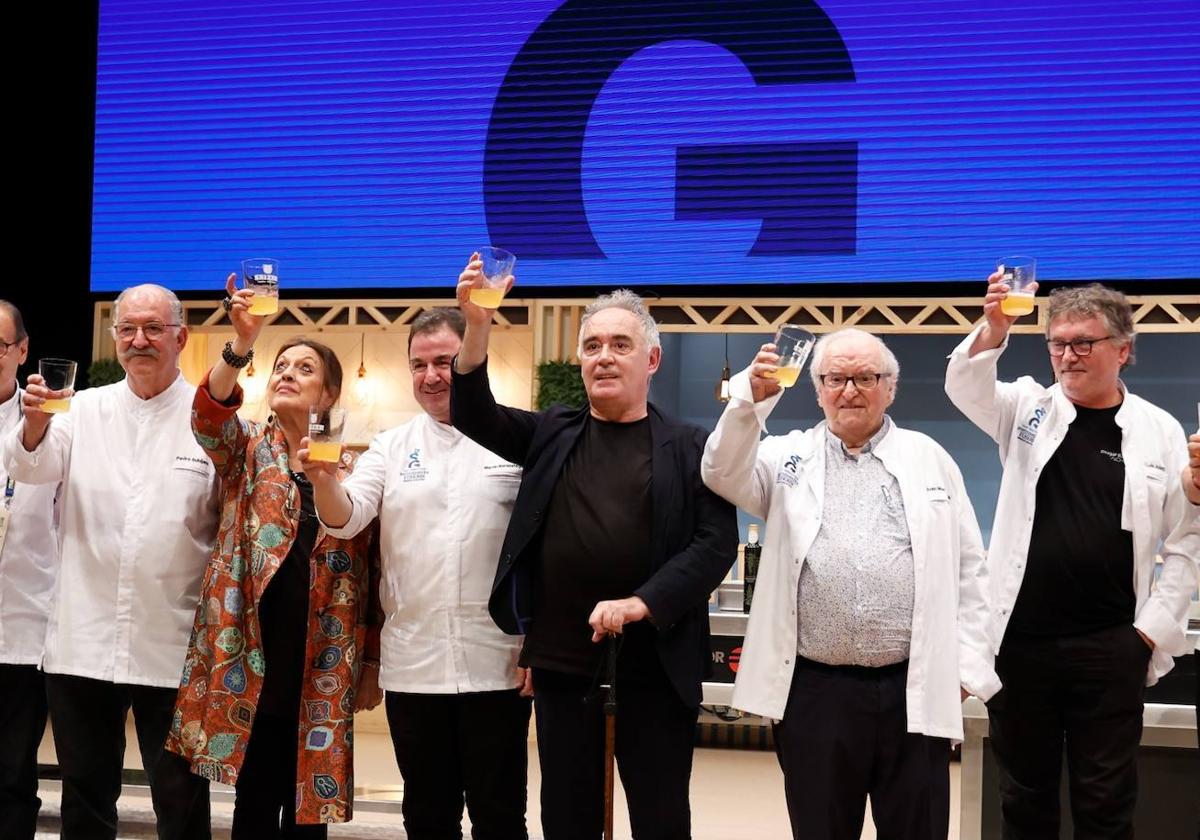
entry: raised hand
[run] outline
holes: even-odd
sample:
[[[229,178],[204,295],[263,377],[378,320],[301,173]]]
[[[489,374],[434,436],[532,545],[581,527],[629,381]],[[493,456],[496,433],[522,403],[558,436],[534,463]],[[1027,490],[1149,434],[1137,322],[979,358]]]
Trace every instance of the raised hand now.
[[[1200,432],[1190,436],[1188,440],[1188,451],[1189,461],[1183,472],[1182,479],[1184,491],[1187,497],[1192,504],[1200,505]]]
[[[472,289],[485,288],[487,284],[483,271],[483,263],[478,252],[473,252],[470,257],[466,266],[460,274],[456,290],[458,304],[469,326],[487,327],[491,323],[494,310],[485,308],[471,302],[470,297]],[[506,296],[516,278],[511,275],[506,278],[503,289]]]
[[[43,377],[39,374],[30,374],[27,379],[27,384],[22,397],[22,403],[24,410],[22,441],[24,448],[28,451],[33,451],[41,441],[54,415],[43,411],[42,407],[46,400],[71,397],[73,390],[54,391],[46,387]]]
[[[983,308],[985,321],[983,329],[972,344],[971,355],[986,350],[997,348],[1003,343],[1009,331],[1019,316],[1005,315],[1002,310],[1002,302],[1008,295],[1010,289],[1003,281],[1003,273],[998,269],[988,277],[988,285]],[[1032,292],[1036,292],[1037,284],[1033,282],[1028,289]]]
[[[243,347],[237,348],[243,352],[253,346],[265,323],[265,317],[250,314],[249,310],[254,296],[253,292],[248,289],[236,289],[237,274],[231,272],[226,280],[225,289],[230,301],[228,312],[230,320]]]
[[[751,364],[749,372],[751,387],[754,401],[758,402],[773,396],[782,390],[782,386],[777,380],[766,375],[776,372],[778,368],[779,356],[774,352],[776,348],[773,343],[768,343],[762,345]]]

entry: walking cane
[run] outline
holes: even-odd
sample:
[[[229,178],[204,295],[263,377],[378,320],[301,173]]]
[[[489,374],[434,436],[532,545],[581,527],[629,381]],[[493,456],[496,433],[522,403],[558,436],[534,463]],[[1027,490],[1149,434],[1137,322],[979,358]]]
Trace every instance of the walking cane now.
[[[604,812],[604,840],[613,840],[614,791],[615,724],[617,708],[616,683],[617,634],[609,633],[606,640],[606,661],[605,680],[601,687],[604,694],[605,740]]]

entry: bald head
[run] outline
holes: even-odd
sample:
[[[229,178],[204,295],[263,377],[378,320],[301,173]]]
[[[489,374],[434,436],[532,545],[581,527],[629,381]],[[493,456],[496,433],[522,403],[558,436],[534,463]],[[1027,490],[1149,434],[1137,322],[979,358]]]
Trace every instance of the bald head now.
[[[136,300],[140,309],[146,305],[153,306],[159,304],[165,307],[163,314],[164,319],[163,323],[182,324],[184,316],[182,304],[174,292],[163,286],[155,284],[143,284],[127,288],[120,293],[115,302],[114,321],[119,323],[122,319],[122,309]]]
[[[187,341],[187,328],[183,324],[183,307],[175,294],[164,287],[152,283],[128,288],[117,298],[114,316],[114,336],[118,360],[125,371],[128,384],[135,394],[143,399],[149,399],[167,389],[178,376],[178,359]],[[131,332],[121,327],[136,328]]]

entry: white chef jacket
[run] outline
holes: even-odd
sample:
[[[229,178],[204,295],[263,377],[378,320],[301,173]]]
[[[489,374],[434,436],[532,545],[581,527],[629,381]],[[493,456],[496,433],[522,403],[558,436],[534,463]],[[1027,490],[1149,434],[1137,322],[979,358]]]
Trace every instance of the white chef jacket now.
[[[125,381],[82,391],[72,398],[70,412],[55,415],[40,445],[31,453],[22,447],[20,426],[0,440],[0,458],[20,483],[61,484],[59,541],[61,565],[47,631],[43,667],[47,673],[74,675],[117,683],[177,688],[204,573],[218,524],[218,483],[213,465],[193,437],[190,419],[194,388],[180,376],[164,392],[146,401],[136,396]]]
[[[427,694],[448,694],[512,689],[518,685],[516,665],[522,639],[501,632],[489,615],[488,602],[503,540],[522,475],[521,469],[475,443],[454,428],[423,413],[407,423],[377,435],[342,485],[352,499],[352,516],[342,529],[325,526],[331,535],[342,538],[354,537],[378,515],[380,519],[382,564],[381,602],[386,618],[381,634],[381,687],[388,690]]]
[[[0,664],[37,665],[41,663],[51,597],[58,569],[58,545],[55,507],[58,484],[30,485],[17,483],[14,487],[11,506],[11,517],[6,540],[0,552]],[[21,405],[22,389],[18,388],[12,397],[0,405],[0,435],[6,434],[21,423]],[[0,494],[7,484],[8,472],[0,462]]]
[[[1125,480],[1121,527],[1132,532],[1134,552],[1135,627],[1156,643],[1145,683],[1151,686],[1174,666],[1172,656],[1187,653],[1186,626],[1191,594],[1195,590],[1200,549],[1200,506],[1192,505],[1184,495],[1179,476],[1187,462],[1186,438],[1179,422],[1162,410],[1129,392],[1121,383],[1124,399],[1114,418],[1121,430]],[[1034,521],[1037,480],[1076,416],[1076,409],[1057,383],[1047,389],[1028,376],[1011,383],[997,381],[997,362],[1008,342],[970,358],[969,350],[982,326],[961,342],[949,357],[945,392],[961,412],[996,441],[1004,468],[988,555],[992,611],[991,650],[998,652],[1022,582]],[[1155,559],[1160,546],[1164,564],[1158,582],[1154,584]]]
[[[915,589],[906,694],[908,731],[959,740],[963,738],[960,686],[986,701],[1000,688],[987,647],[986,569],[979,527],[957,466],[943,448],[923,434],[894,426],[872,451],[898,481],[912,543]],[[731,379],[731,398],[705,448],[702,464],[703,481],[713,490],[752,515],[766,519],[766,531],[755,593],[732,697],[733,707],[770,718],[782,719],[791,686],[797,648],[797,595],[802,565],[821,525],[824,494],[826,424],[759,440],[766,419],[780,395],[755,403],[746,370]]]

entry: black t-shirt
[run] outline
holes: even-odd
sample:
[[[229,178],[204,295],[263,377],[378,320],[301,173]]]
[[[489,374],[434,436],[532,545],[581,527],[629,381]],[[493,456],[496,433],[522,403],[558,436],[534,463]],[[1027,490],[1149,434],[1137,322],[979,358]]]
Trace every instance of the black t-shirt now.
[[[259,603],[259,616],[263,652],[266,668],[256,713],[295,719],[298,713],[305,662],[309,620],[310,560],[315,548],[318,530],[318,522],[315,512],[312,486],[302,473],[291,473],[299,491],[300,507],[296,536],[288,554],[270,581]]]
[[[547,509],[539,560],[533,579],[533,618],[522,652],[521,664],[591,677],[597,673],[605,646],[592,642],[588,618],[598,601],[628,598],[649,578],[652,525],[652,451],[649,417],[630,423],[605,422],[589,416],[576,444],[567,459]],[[657,632],[647,620],[625,627],[618,662],[619,675],[634,677],[658,662],[654,644]]]
[[[1114,420],[1120,406],[1104,409],[1076,407],[1077,415],[1060,445],[1043,470],[1036,487],[1036,508],[1027,565],[1008,629],[1021,634],[1044,636],[1082,633],[1133,622],[1135,609],[1132,533],[1120,527],[1126,474],[1121,449],[1121,430]]]

